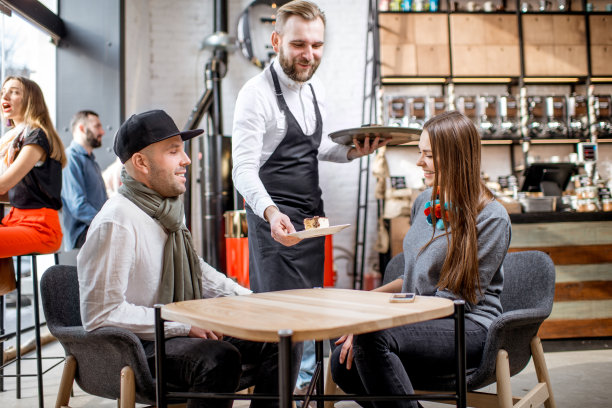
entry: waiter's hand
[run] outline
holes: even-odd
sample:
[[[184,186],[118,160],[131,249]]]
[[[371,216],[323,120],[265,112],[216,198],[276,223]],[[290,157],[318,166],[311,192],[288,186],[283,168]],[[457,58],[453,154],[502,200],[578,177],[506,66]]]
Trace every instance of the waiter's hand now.
[[[275,206],[270,206],[265,210],[264,215],[265,219],[270,223],[271,235],[274,240],[285,246],[292,246],[300,242],[300,238],[288,236],[288,234],[295,232],[295,229],[288,216],[284,214]]]
[[[342,348],[339,356],[339,360],[340,364],[344,364],[346,360],[346,369],[350,370],[352,366],[353,356],[353,349],[352,345],[353,341],[353,333],[348,335],[344,335],[338,339],[335,343],[336,346],[342,344]]]
[[[223,338],[223,334],[221,333],[206,329],[199,328],[194,326],[193,325],[190,329],[188,336],[190,337],[208,339],[218,340],[222,340]]]
[[[390,138],[380,141],[380,137],[377,136],[370,144],[371,137],[366,137],[361,145],[359,143],[356,138],[353,139],[354,147],[349,150],[346,157],[350,160],[371,154],[379,148],[384,146],[388,144],[391,140]]]

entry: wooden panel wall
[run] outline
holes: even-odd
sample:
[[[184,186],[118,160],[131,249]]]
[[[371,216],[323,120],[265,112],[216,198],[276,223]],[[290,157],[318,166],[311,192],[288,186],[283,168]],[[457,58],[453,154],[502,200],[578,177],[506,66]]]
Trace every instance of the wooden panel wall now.
[[[516,76],[520,75],[520,62],[517,17],[512,15],[451,14],[450,18],[452,58],[453,64],[453,75],[460,76]]]
[[[591,49],[591,67],[593,75],[612,75],[612,16],[606,15],[591,15],[589,18],[590,31]]]
[[[586,28],[584,17],[579,15],[523,15],[523,31],[525,66],[525,75],[530,76],[552,76],[587,75]]]
[[[549,254],[555,264],[556,274],[555,296],[552,314],[543,324],[539,332],[541,339],[612,336],[612,221],[600,222],[549,223],[535,224],[513,224],[513,234],[510,251],[540,250]]]
[[[450,61],[448,45],[448,26],[445,14],[429,14],[417,15],[410,13],[403,14],[383,14],[379,16],[381,55],[381,72],[383,76],[446,76],[450,75]]]

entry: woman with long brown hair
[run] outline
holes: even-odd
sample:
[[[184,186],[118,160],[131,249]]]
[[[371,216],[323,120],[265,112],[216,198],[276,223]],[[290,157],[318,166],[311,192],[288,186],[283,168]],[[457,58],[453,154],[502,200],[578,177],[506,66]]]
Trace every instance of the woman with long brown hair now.
[[[404,239],[404,276],[376,290],[390,292],[413,292],[420,295],[466,300],[466,344],[468,369],[477,367],[480,361],[489,325],[502,311],[499,297],[503,288],[503,275],[502,264],[510,242],[511,226],[507,212],[486,187],[480,176],[481,153],[479,133],[472,122],[459,112],[453,111],[432,118],[425,125],[420,138],[418,166],[424,170],[424,182],[428,188],[415,201],[412,208],[411,227]],[[434,377],[454,373],[455,362],[454,335],[454,319],[450,317],[356,336],[348,335],[339,339],[331,361],[333,377],[337,384],[347,392],[386,395],[413,393],[415,387],[426,387]],[[417,407],[417,401],[373,402],[376,407]]]
[[[4,171],[0,173],[0,196],[8,193],[11,209],[0,225],[0,258],[33,253],[49,253],[57,251],[61,244],[62,235],[58,212],[61,207],[61,173],[66,161],[63,144],[52,124],[42,91],[34,81],[23,77],[9,77],[4,80],[1,93],[2,115],[11,128],[3,138],[0,144]]]

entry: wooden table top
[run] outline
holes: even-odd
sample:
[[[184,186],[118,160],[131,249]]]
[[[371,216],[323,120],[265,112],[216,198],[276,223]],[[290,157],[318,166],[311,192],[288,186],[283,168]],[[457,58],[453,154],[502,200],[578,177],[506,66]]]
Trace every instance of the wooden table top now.
[[[317,340],[331,339],[349,333],[359,334],[452,315],[454,311],[454,305],[451,300],[437,297],[417,296],[413,303],[389,303],[389,293],[330,288],[290,290],[178,302],[163,306],[161,313],[163,319],[175,321],[221,332],[226,335],[248,340],[273,342],[278,341],[278,330],[288,329],[293,331],[292,341]]]

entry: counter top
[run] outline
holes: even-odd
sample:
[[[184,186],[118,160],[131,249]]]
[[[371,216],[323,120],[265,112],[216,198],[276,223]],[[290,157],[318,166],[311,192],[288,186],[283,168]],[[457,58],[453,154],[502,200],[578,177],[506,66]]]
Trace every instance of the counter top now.
[[[517,213],[509,214],[512,224],[544,223],[567,222],[603,221],[612,221],[612,212],[543,212],[541,213]]]

